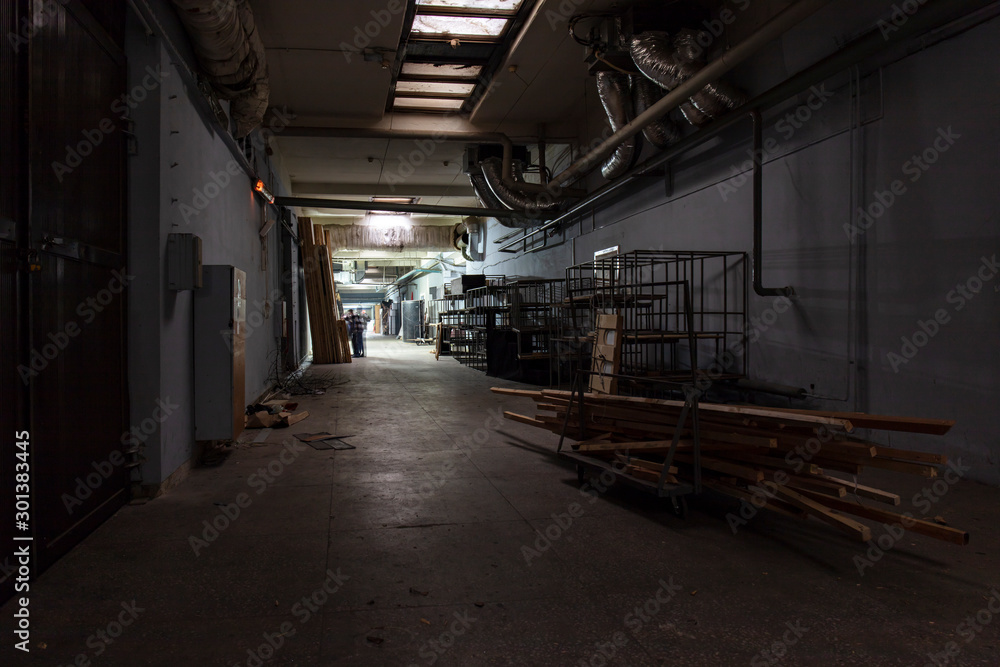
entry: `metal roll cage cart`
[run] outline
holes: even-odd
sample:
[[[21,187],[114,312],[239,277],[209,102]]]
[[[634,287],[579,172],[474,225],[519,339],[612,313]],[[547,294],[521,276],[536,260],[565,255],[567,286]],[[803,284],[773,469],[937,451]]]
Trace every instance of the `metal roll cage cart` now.
[[[692,308],[691,284],[688,280],[666,281],[666,285],[680,287],[683,295],[684,317],[687,330],[684,334],[689,344],[690,382],[601,372],[581,369],[575,378],[556,451],[561,457],[576,462],[578,479],[582,484],[587,470],[607,471],[614,475],[616,480],[660,498],[670,498],[674,514],[684,519],[688,514],[686,495],[697,494],[702,492],[701,472],[699,414],[699,401],[704,392],[696,384],[698,377],[697,349]],[[659,477],[656,483],[629,475],[617,462],[607,463],[598,459],[563,449],[575,401],[579,411],[579,441],[583,442],[588,438],[587,429],[585,390],[589,383],[586,379],[595,374],[616,379],[620,388],[623,384],[637,387],[653,385],[665,390],[684,393],[684,402]],[[689,417],[692,442],[692,483],[666,481]],[[626,450],[624,454],[629,461],[632,455]]]

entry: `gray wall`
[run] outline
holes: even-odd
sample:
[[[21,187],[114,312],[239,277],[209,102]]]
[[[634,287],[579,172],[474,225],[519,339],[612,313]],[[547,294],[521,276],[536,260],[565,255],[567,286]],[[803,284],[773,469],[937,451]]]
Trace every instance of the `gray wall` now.
[[[955,419],[958,423],[945,438],[891,434],[891,444],[947,453],[975,466],[969,477],[1000,485],[1000,450],[994,406],[998,404],[1000,275],[994,275],[971,300],[951,291],[972,279],[998,250],[998,213],[1000,70],[994,51],[1000,40],[1000,20],[994,20],[863,75],[859,123],[852,124],[852,84],[846,75],[833,78],[825,87],[832,95],[822,105],[814,98],[809,120],[793,131],[780,120],[810,102],[808,93],[766,114],[765,137],[775,139],[764,166],[764,284],[795,287],[794,305],[771,326],[757,328],[761,339],[750,348],[752,377],[809,388],[816,407]],[[751,188],[746,163],[750,125],[731,132],[674,166],[672,195],[658,178],[632,189],[627,196],[568,227],[552,249],[524,256],[499,254],[490,240],[485,262],[471,266],[469,271],[562,277],[565,265],[592,260],[594,251],[619,244],[623,252],[643,249],[752,251]],[[810,24],[811,35],[799,30],[762,55],[763,68],[738,70],[733,78],[756,93],[811,62],[801,59],[801,44],[830,44],[835,36],[851,32],[840,20]],[[895,180],[899,194],[872,226],[853,235],[850,226],[859,224],[858,207],[870,208]],[[914,171],[913,159],[949,130],[958,135],[925,171]],[[904,348],[902,337],[910,338],[937,313],[943,322],[922,348]],[[751,296],[751,314],[759,316],[775,299]],[[492,240],[507,230],[490,228]]]
[[[258,233],[267,215],[276,216],[276,208],[266,211],[261,199],[253,194],[249,177],[234,168],[226,171],[235,158],[219,134],[219,128],[199,112],[191,96],[201,93],[187,88],[161,38],[146,38],[134,24],[129,33],[128,56],[133,83],[150,66],[167,74],[162,83],[134,112],[139,153],[130,159],[130,265],[137,278],[131,287],[129,322],[130,391],[132,422],[136,425],[152,414],[158,399],[177,406],[145,443],[142,482],[157,485],[192,457],[194,446],[193,292],[168,290],[166,272],[167,241],[169,233],[192,233],[202,238],[204,264],[234,265],[248,274],[245,404],[254,400],[268,388],[278,344],[275,318],[280,316],[280,299],[269,308],[265,304],[283,285],[278,224],[262,240]],[[153,3],[173,43],[183,45],[185,38],[164,3]],[[277,175],[274,188],[277,195],[286,191],[284,174]],[[262,157],[256,167],[263,178],[269,171]]]

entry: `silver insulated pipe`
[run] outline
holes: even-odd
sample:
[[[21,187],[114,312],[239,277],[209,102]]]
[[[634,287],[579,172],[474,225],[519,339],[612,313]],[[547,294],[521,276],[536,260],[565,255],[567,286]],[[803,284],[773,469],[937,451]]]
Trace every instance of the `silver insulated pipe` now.
[[[679,140],[682,136],[681,131],[677,124],[670,119],[668,114],[657,120],[652,122],[643,129],[643,135],[655,148],[662,149]],[[634,108],[637,115],[642,113],[663,97],[665,91],[644,76],[634,74],[631,78]]]
[[[222,99],[231,100],[231,112],[236,125],[236,137],[242,137],[261,125],[269,101],[269,82],[264,46],[255,23],[249,0],[234,0],[223,2],[216,0],[173,0],[178,15],[190,38],[199,62],[216,92]]]
[[[672,40],[668,33],[660,31],[651,31],[632,36],[630,43],[630,54],[638,69],[651,80],[666,90],[672,90],[705,67],[706,54],[699,42],[699,32],[685,29],[678,32]],[[679,106],[684,116],[691,124],[700,126],[725,113],[742,105],[747,99],[745,94],[734,86],[720,80],[706,85]]]
[[[629,75],[612,71],[601,71],[596,74],[598,94],[609,120],[613,132],[616,132],[634,118],[634,113]],[[619,177],[634,165],[640,151],[637,135],[628,139],[621,143],[602,165],[602,175],[609,180]]]
[[[515,211],[524,213],[525,218],[513,218],[501,221],[505,226],[516,227],[531,227],[541,225],[546,218],[545,214],[557,210],[558,205],[552,197],[543,192],[538,195],[516,191],[506,186],[503,181],[503,163],[501,159],[493,157],[482,161],[481,165],[483,177],[492,195],[504,206]],[[509,176],[516,182],[524,182],[517,166],[512,165],[512,172]]]

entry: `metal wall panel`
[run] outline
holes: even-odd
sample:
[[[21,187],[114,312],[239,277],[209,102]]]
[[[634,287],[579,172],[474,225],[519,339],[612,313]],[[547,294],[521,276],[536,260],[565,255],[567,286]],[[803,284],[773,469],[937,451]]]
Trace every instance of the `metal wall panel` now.
[[[25,317],[30,313],[27,360],[35,372],[29,383],[34,469],[34,525],[37,550],[36,570],[41,571],[77,543],[125,502],[129,475],[120,458],[129,424],[125,379],[125,327],[126,289],[124,197],[126,183],[123,125],[126,74],[121,32],[113,27],[124,20],[125,4],[122,0],[105,0],[97,19],[77,0],[60,3],[35,2],[36,10],[57,14],[33,33],[28,50],[28,130],[31,200],[28,215],[28,240],[39,253],[40,271],[30,274]]]

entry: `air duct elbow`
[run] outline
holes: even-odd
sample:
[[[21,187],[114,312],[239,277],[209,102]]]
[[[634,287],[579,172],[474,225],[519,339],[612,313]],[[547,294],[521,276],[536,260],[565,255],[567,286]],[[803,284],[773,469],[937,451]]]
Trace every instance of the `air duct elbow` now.
[[[643,129],[643,136],[654,146],[659,149],[663,149],[679,140],[682,135],[679,126],[670,119],[667,114],[659,119],[652,122]],[[633,101],[636,115],[642,114],[664,95],[665,91],[644,76],[632,76],[632,85]]]
[[[548,219],[547,216],[558,209],[558,204],[552,196],[547,193],[533,194],[519,192],[508,187],[503,182],[503,174],[502,159],[494,157],[484,160],[481,164],[483,180],[487,186],[487,189],[501,206],[523,214],[524,218],[513,218],[499,221],[505,226],[522,228],[538,226]],[[521,181],[516,171],[509,176],[516,182]],[[473,175],[473,186],[476,187],[475,175]]]
[[[668,91],[673,89],[693,76],[705,66],[706,54],[701,44],[705,40],[700,38],[702,33],[692,30],[681,30],[671,39],[668,33],[660,31],[650,31],[633,36],[630,42],[630,54],[638,69],[653,82]],[[744,104],[747,98],[743,92],[724,81],[719,80],[708,84],[679,106],[687,122],[700,126]]]
[[[616,132],[634,118],[634,113],[629,75],[617,72],[600,71],[596,74],[599,98],[610,122],[612,131]],[[622,175],[637,162],[640,150],[639,139],[635,136],[623,141],[605,161],[601,167],[602,174],[606,179],[611,180]]]

